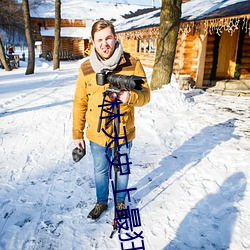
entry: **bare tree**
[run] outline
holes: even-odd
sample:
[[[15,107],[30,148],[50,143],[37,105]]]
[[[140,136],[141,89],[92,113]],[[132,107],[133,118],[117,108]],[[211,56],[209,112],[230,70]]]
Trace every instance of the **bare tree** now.
[[[10,71],[11,69],[6,59],[5,51],[4,50],[4,45],[3,47],[1,36],[0,38],[0,59],[1,63],[6,71]]]
[[[0,34],[0,60],[2,65],[5,69],[6,71],[10,71],[11,69],[6,58],[6,54],[4,47],[4,43],[12,43],[14,42],[14,38],[16,34],[21,34],[23,29],[22,23],[23,25],[22,13],[21,4],[20,4],[15,0],[0,0],[0,29],[2,29],[4,35],[2,37]]]
[[[54,40],[53,57],[53,70],[60,68],[59,47],[60,49],[60,37],[61,19],[61,0],[55,0],[55,27]]]
[[[20,32],[23,28],[23,18],[21,4],[16,0],[0,0],[0,20],[1,20],[0,24],[0,28],[4,30],[8,34],[9,38],[11,34],[20,33]]]
[[[27,0],[22,0],[23,15],[24,19],[25,34],[28,47],[28,63],[25,75],[33,74],[34,73],[35,63],[35,54],[34,43],[32,35],[31,23],[30,18],[29,1]]]
[[[162,0],[162,5],[160,17],[160,27],[156,55],[152,76],[152,80],[150,85],[152,90],[159,88],[164,84],[170,83],[174,60],[179,28],[181,13],[181,6],[182,0]]]

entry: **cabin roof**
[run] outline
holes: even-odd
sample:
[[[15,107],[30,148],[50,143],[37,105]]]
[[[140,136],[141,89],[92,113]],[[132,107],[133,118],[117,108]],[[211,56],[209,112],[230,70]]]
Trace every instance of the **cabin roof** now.
[[[134,12],[139,9],[143,9],[150,8],[149,6],[138,5],[128,4],[118,4],[107,2],[98,2],[91,0],[84,0],[86,1],[78,0],[61,0],[61,19],[80,20],[95,20],[103,18],[108,20],[121,18],[122,15],[128,14]],[[31,17],[36,18],[55,18],[55,5],[54,1],[47,0],[41,5],[36,8],[31,8],[30,13]]]
[[[199,20],[216,18],[232,16],[245,14],[249,14],[250,12],[250,1],[248,0],[191,0],[191,1],[184,4],[183,3],[182,16],[182,21],[194,21]]]
[[[140,15],[135,16],[131,18],[122,19],[118,20],[114,23],[116,31],[116,32],[120,32],[125,31],[137,29],[145,27],[156,26],[158,26],[160,22],[160,9],[158,8],[150,12]]]
[[[250,14],[250,0],[192,0],[188,2],[182,3],[182,12],[181,21],[183,22],[196,21],[223,17],[243,15],[244,14]],[[138,14],[133,13],[130,17],[127,14],[126,18],[118,20],[114,23],[117,33],[121,32],[154,26],[159,26],[160,22],[160,8],[156,8],[154,9],[150,9],[148,13],[139,14],[143,12],[137,12]]]
[[[60,36],[63,37],[87,39],[89,39],[91,35],[91,28],[87,27],[61,27],[61,32]],[[55,29],[51,27],[47,28],[41,28],[41,30],[40,31],[42,36],[45,36],[54,37],[54,33]]]

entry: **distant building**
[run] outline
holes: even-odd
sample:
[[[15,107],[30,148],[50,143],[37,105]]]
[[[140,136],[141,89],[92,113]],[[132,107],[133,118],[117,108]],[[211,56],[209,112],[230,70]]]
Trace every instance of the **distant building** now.
[[[90,28],[87,26],[92,24],[92,21],[77,20],[73,20],[61,19],[61,39],[60,43],[61,59],[68,59],[72,55],[77,59],[83,58],[86,52],[89,45],[90,32]],[[52,55],[54,43],[54,28],[55,18],[36,18],[32,17],[33,32],[33,36],[36,42],[39,41],[41,42],[41,57],[46,58],[50,58]]]
[[[61,33],[60,56],[61,59],[69,59],[73,58],[78,59],[90,54],[91,38],[90,40],[92,23],[99,19],[106,19],[114,21],[122,15],[127,14],[140,8],[147,8],[143,6],[124,4],[118,4],[103,2],[75,0],[67,1],[69,0],[62,0],[61,9]],[[41,41],[41,57],[51,59],[54,45],[54,33],[55,15],[54,11],[55,7],[53,2],[49,1],[32,10],[31,11],[31,17],[34,41]]]

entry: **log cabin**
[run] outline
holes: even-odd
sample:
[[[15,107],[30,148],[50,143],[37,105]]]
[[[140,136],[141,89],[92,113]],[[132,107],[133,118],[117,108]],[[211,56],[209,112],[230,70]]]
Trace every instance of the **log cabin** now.
[[[72,0],[71,1],[65,0],[61,0],[61,31],[60,50],[59,54],[61,59],[78,59],[90,54],[91,43],[90,34],[92,23],[99,19],[107,19],[111,21],[121,18],[121,16],[137,10],[141,8],[149,8],[146,6],[127,4],[118,4],[107,2]],[[54,42],[55,4],[51,1],[47,1],[31,10],[31,21],[33,33],[34,42],[41,41],[41,57],[51,60]]]
[[[203,88],[213,87],[220,80],[228,81],[230,79],[235,79],[239,80],[236,84],[243,80],[245,85],[249,85],[245,88],[250,90],[250,1],[246,0],[230,1],[207,1],[195,0],[189,1],[187,0],[182,3],[182,14],[178,37],[173,70],[173,72],[178,78],[187,76],[196,87]],[[160,16],[161,8],[153,8],[146,11],[138,11],[129,16],[125,16],[125,19],[115,22],[115,27],[120,41],[122,42],[124,49],[141,60],[143,64],[148,67],[153,67],[157,45],[157,40],[159,32]]]
[[[89,45],[90,29],[89,27],[92,25],[92,20],[75,20],[61,19],[61,29],[60,52],[60,60],[75,59],[80,59],[84,57],[87,53],[87,49]],[[55,18],[42,18],[34,17],[30,20],[32,20],[33,32],[33,36],[35,41],[41,41],[41,57],[52,61],[52,55],[54,43],[54,28]]]

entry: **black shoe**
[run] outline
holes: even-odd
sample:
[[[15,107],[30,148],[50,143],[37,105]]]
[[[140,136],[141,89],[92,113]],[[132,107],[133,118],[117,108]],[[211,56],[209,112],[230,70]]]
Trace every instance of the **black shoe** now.
[[[124,218],[126,215],[125,209],[126,211],[125,203],[123,202],[117,202],[116,211],[118,219],[119,218]]]
[[[100,202],[97,202],[95,206],[90,212],[88,216],[88,218],[95,219],[99,218],[103,211],[105,211],[107,209],[108,205],[105,204]]]

